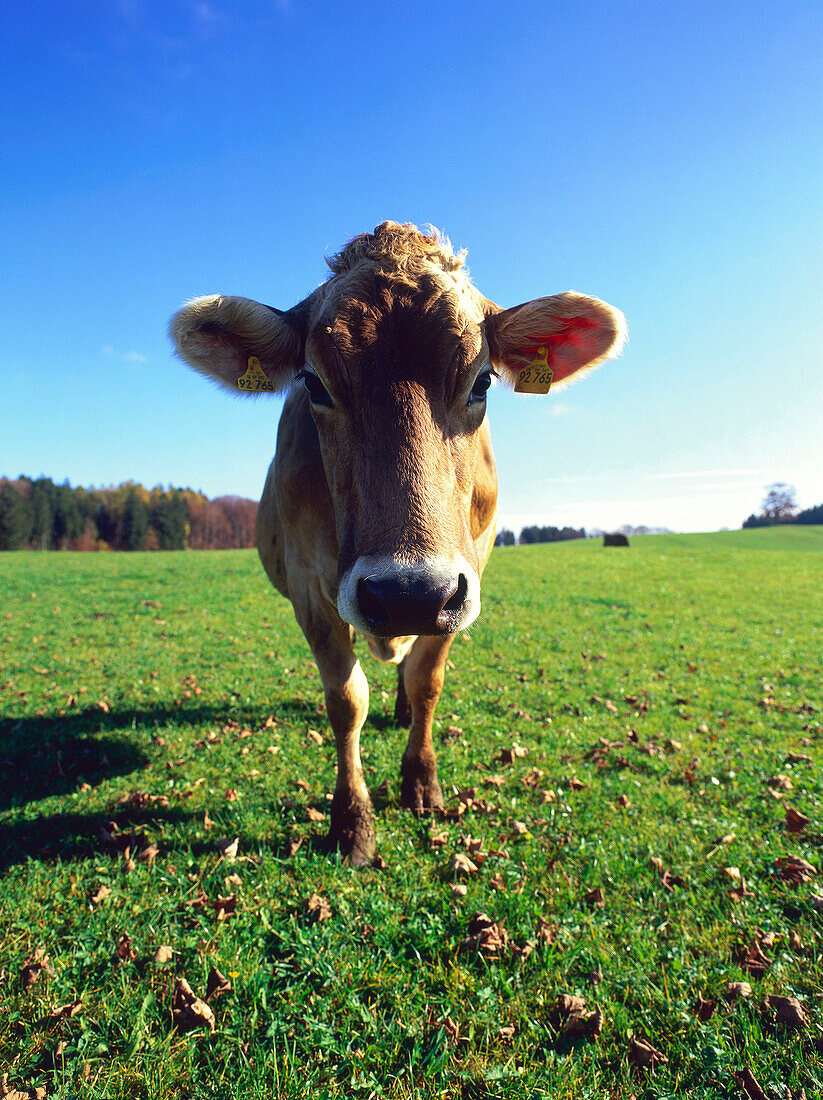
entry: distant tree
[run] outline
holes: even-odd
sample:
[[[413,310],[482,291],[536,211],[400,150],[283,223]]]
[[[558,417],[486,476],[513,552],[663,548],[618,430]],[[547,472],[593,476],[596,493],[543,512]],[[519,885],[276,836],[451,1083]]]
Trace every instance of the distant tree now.
[[[185,549],[189,528],[189,515],[188,504],[180,490],[174,489],[167,493],[158,488],[152,491],[152,502],[150,510],[150,523],[156,533],[160,548],[164,550],[180,550]]]
[[[33,526],[31,540],[35,550],[47,550],[52,548],[54,517],[57,494],[57,488],[50,478],[42,477],[31,482],[30,498],[32,509]]]
[[[84,523],[73,491],[67,480],[57,487],[55,496],[52,533],[52,539],[53,545],[61,549],[68,549],[73,541],[79,537],[83,530]]]
[[[19,550],[27,548],[31,535],[33,526],[33,518],[30,500],[22,494],[18,487],[7,481],[0,486],[0,550]]]
[[[806,509],[798,513],[794,518],[793,522],[800,524],[816,524],[823,525],[823,502],[822,504]]]
[[[515,537],[514,532],[506,528],[501,528],[497,533],[495,540],[495,546],[511,546],[515,545]]]
[[[122,535],[123,545],[126,550],[135,551],[143,549],[146,541],[149,523],[149,509],[136,490],[136,488],[132,488],[125,500],[122,519]]]
[[[771,523],[779,523],[790,522],[797,510],[796,491],[794,487],[781,482],[770,485],[762,503],[762,516]]]

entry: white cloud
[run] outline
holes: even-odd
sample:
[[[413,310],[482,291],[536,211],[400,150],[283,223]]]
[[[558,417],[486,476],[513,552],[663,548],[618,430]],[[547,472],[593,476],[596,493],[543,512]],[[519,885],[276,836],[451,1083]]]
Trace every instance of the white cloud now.
[[[552,404],[550,408],[550,415],[555,417],[572,414],[576,410],[577,406],[560,401],[557,401]]]
[[[147,357],[134,349],[126,352],[121,352],[114,346],[110,344],[106,344],[101,349],[101,354],[107,358],[116,360],[130,364],[144,364],[149,361]]]

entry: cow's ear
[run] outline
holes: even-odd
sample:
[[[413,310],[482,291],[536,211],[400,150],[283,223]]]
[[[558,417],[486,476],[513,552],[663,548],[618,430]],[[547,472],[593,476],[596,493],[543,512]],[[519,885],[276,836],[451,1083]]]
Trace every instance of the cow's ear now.
[[[599,300],[572,292],[541,298],[489,315],[485,323],[491,359],[505,381],[515,384],[521,369],[537,360],[547,360],[553,372],[552,386],[565,382],[580,371],[592,367],[620,353],[626,336],[625,319],[620,311]]]
[[[285,313],[243,297],[212,295],[194,299],[179,310],[170,321],[169,334],[177,354],[192,367],[236,393],[274,392],[286,388],[303,364],[305,303]]]

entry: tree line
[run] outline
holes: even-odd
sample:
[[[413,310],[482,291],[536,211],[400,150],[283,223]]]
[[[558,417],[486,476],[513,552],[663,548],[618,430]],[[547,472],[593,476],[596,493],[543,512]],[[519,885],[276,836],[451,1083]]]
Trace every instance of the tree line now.
[[[502,528],[498,531],[495,541],[495,546],[511,546],[518,542],[522,545],[547,542],[562,541],[587,537],[585,529],[581,528],[530,525],[521,529],[520,535],[516,538],[514,532],[506,528]]]
[[[823,503],[800,511],[796,502],[796,493],[794,487],[782,482],[777,482],[768,487],[766,495],[763,500],[760,514],[752,514],[742,523],[742,529],[762,527],[785,523],[810,525],[815,524],[823,524]]]
[[[58,484],[46,477],[33,478],[22,476],[15,479],[0,478],[0,550],[162,550],[243,548],[253,546],[257,503],[234,495],[211,499],[192,489],[156,486],[152,490],[130,480],[115,487],[99,488],[72,487],[68,481]]]

